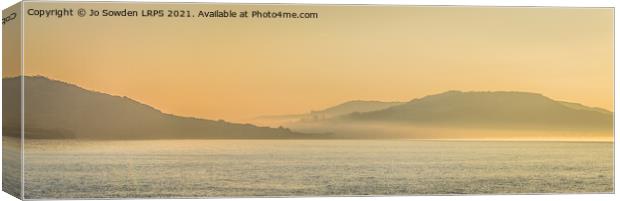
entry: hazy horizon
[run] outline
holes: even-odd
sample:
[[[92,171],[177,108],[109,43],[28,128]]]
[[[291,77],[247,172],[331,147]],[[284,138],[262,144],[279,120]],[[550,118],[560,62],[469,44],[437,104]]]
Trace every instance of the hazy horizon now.
[[[76,18],[41,20],[26,15],[25,75],[43,75],[75,84],[88,89],[130,97],[168,113],[201,118],[245,122],[262,115],[297,114],[322,109],[352,100],[405,101],[450,90],[473,91],[524,91],[540,93],[556,100],[564,100],[613,111],[613,43],[612,8],[550,8],[491,7],[367,6],[273,5],[212,5],[209,9],[256,9],[319,12],[320,19],[296,20],[284,19],[262,20],[220,19],[196,20],[135,18],[130,20],[115,18],[91,18],[87,21]],[[34,8],[44,8],[55,4],[30,4]],[[160,7],[175,8],[179,5],[151,5],[155,9]],[[68,8],[90,4],[67,4]],[[96,4],[115,8],[116,4]],[[122,5],[130,8],[139,8],[134,5]],[[161,30],[162,23],[169,27]]]
[[[541,94],[526,92],[467,92],[453,91],[437,94],[432,94],[407,102],[352,101],[304,114],[286,116],[273,119],[257,119],[249,124],[223,119],[199,119],[163,113],[157,108],[122,95],[112,95],[105,92],[88,90],[74,84],[41,76],[26,76],[24,81],[26,116],[28,138],[38,139],[220,139],[421,139],[514,140],[613,141],[613,113],[597,108],[593,108],[579,104],[553,100]],[[7,93],[19,93],[21,83],[18,77],[3,79],[3,90]],[[19,128],[19,118],[12,118],[2,123],[7,128]],[[17,108],[18,100],[8,99],[3,102],[4,108]],[[100,125],[102,121],[107,123],[103,129]],[[63,118],[52,118],[62,114]]]

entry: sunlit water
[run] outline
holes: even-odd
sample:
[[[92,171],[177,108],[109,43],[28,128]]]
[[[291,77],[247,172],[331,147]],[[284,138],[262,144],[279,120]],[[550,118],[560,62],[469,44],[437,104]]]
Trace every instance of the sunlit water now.
[[[333,195],[403,195],[426,194],[503,194],[526,193],[604,193],[613,192],[613,143],[599,142],[493,142],[382,140],[170,140],[124,141],[27,140],[25,146],[25,198],[102,198],[125,197],[177,197],[310,196]]]

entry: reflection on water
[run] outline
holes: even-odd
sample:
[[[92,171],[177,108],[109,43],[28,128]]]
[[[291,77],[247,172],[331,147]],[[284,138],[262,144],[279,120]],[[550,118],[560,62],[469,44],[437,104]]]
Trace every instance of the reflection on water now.
[[[25,175],[26,198],[97,198],[130,197],[284,196],[452,194],[475,194],[613,192],[613,144],[606,142],[484,142],[385,140],[165,140],[131,141],[26,140]]]

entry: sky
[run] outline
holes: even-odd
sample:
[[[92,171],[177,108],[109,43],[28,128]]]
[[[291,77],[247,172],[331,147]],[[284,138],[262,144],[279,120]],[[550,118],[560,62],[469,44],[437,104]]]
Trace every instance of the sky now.
[[[539,93],[554,99],[581,103],[613,111],[613,8],[489,7],[345,6],[238,5],[230,6],[216,4],[199,6],[190,4],[172,6],[142,4],[144,9],[184,9],[197,14],[199,10],[318,12],[319,19],[228,19],[128,17],[84,17],[42,18],[27,15],[25,22],[25,75],[40,75],[75,84],[87,89],[128,97],[172,114],[247,123],[256,116],[303,113],[328,107],[352,100],[405,101],[450,90],[477,91],[523,91]],[[27,3],[27,8],[42,9],[59,8],[142,9],[135,4],[83,4],[59,5],[52,3]]]

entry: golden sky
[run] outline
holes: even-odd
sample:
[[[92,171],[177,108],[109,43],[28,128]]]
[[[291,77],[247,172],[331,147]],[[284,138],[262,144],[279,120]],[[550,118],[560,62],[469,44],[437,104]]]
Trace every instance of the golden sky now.
[[[613,110],[613,8],[539,8],[372,6],[292,6],[197,4],[171,5],[151,4],[80,4],[27,3],[27,9],[63,8],[136,9],[188,9],[196,14],[200,10],[260,10],[319,13],[320,19],[206,19],[202,18],[90,17],[41,18],[30,16],[25,19],[25,71],[27,75],[41,75],[75,84],[88,89],[125,96],[174,114],[240,122],[262,115],[302,113],[327,107],[351,100],[404,101],[449,90],[482,91],[524,91],[540,93],[552,98]]]

